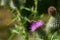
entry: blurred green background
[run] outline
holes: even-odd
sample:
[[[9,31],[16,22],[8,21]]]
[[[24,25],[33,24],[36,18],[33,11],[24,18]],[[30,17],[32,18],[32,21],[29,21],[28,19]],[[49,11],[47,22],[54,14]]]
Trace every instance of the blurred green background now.
[[[14,15],[14,16],[12,16],[12,18],[13,20],[12,20],[12,23],[13,23],[13,21],[17,20],[18,23],[18,25],[15,24],[14,27],[11,28],[9,28],[11,32],[11,34],[10,34],[9,38],[7,40],[60,40],[60,32],[56,31],[52,33],[47,34],[45,33],[44,28],[40,28],[35,31],[32,33],[29,32],[30,29],[29,28],[30,28],[31,24],[33,23],[31,22],[32,20],[35,21],[35,20],[43,20],[45,22],[45,24],[48,22],[49,18],[51,17],[48,13],[47,11],[49,6],[53,6],[56,7],[58,13],[59,12],[59,6],[60,6],[59,4],[59,0],[0,0],[0,6],[4,8],[9,8],[12,13],[12,15]],[[15,35],[18,35],[15,37]],[[2,28],[3,29],[3,28]],[[15,37],[15,38],[14,37]],[[14,38],[14,39],[13,38]],[[2,39],[1,40],[2,40]]]

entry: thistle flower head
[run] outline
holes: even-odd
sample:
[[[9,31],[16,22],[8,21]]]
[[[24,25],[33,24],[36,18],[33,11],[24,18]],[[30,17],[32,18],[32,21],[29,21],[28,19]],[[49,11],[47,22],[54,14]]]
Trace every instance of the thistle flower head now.
[[[56,11],[56,8],[54,6],[50,6],[48,9],[48,13],[51,15],[54,15]]]
[[[33,32],[37,29],[43,26],[44,24],[45,23],[41,20],[39,20],[34,22],[33,22],[30,28],[31,29],[30,32]]]

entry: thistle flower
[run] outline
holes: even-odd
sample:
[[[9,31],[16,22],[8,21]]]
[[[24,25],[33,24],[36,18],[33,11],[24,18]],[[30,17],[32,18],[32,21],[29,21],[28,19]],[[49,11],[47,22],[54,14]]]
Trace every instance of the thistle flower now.
[[[48,9],[48,13],[51,15],[54,15],[56,11],[56,8],[54,6],[50,6]]]
[[[48,9],[48,13],[51,15],[49,19],[46,24],[46,28],[45,26],[46,33],[53,32],[57,31],[60,27],[60,13],[58,13],[56,12],[56,8],[54,6],[50,6]]]
[[[37,29],[43,26],[44,24],[45,23],[41,20],[39,20],[34,22],[33,22],[30,28],[31,29],[30,32],[33,32]]]

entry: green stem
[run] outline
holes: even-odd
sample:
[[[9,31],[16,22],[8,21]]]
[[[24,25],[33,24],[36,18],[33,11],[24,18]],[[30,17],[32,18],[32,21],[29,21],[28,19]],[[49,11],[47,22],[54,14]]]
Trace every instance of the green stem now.
[[[38,0],[34,0],[35,2],[35,10],[33,11],[34,15],[34,20],[36,18],[37,12],[37,6]]]
[[[25,35],[25,40],[29,40],[27,31],[25,34],[26,36]]]
[[[13,34],[7,39],[9,40],[13,40],[13,39],[16,34],[15,33],[11,33]]]

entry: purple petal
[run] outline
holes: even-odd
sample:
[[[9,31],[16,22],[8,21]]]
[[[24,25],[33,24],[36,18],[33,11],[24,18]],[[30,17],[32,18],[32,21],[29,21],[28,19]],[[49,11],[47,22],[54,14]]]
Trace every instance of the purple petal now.
[[[30,29],[32,29],[30,31],[32,32],[39,28],[40,26],[41,28],[44,24],[45,23],[41,20],[40,20],[33,22]]]

